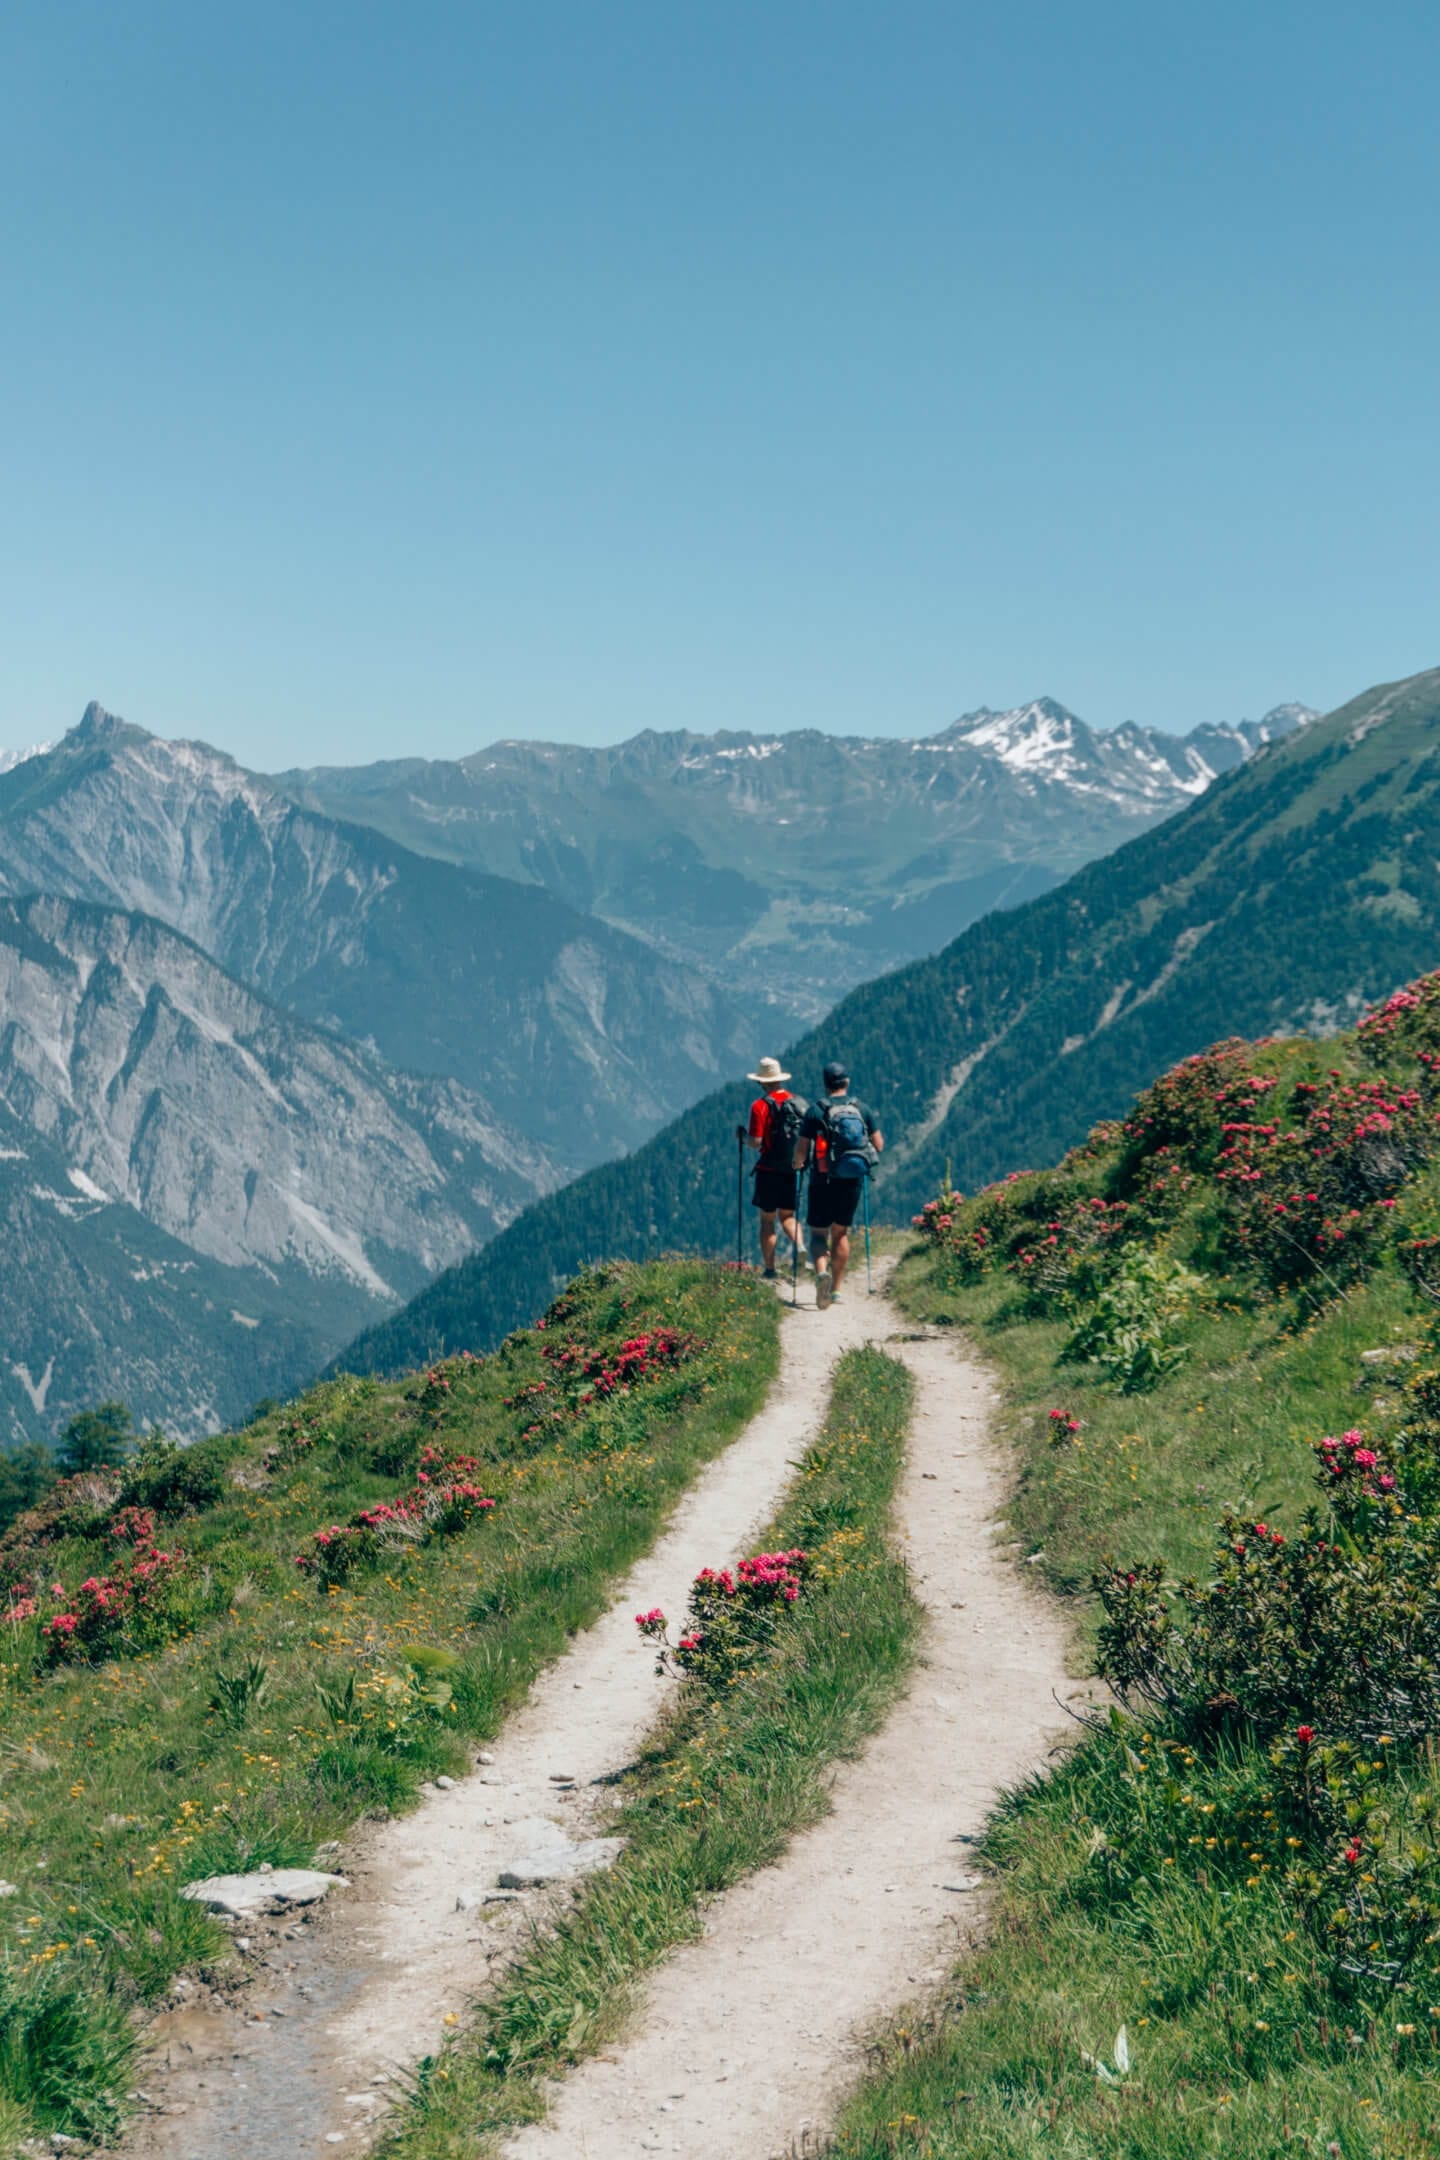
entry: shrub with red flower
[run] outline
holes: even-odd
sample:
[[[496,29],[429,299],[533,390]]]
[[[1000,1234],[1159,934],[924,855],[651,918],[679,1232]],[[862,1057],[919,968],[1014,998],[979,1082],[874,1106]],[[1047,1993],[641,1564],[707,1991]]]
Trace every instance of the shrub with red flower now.
[[[635,1617],[641,1634],[658,1644],[658,1670],[671,1669],[716,1690],[728,1686],[772,1646],[778,1626],[800,1598],[811,1556],[802,1549],[760,1553],[742,1560],[735,1570],[704,1568],[692,1585],[684,1630],[673,1647],[668,1641],[666,1616],[659,1607]]]
[[[156,1518],[149,1510],[136,1506],[126,1506],[119,1509],[111,1519],[106,1533],[113,1542],[127,1544],[137,1548],[153,1545],[156,1532]]]
[[[1129,1209],[1127,1202],[1082,1194],[1041,1225],[1039,1236],[1018,1246],[1008,1266],[1020,1285],[1023,1308],[1042,1316],[1069,1311],[1077,1302],[1094,1295],[1105,1277],[1112,1253],[1122,1244],[1128,1227]]]
[[[1226,1122],[1214,1177],[1226,1195],[1229,1243],[1272,1289],[1285,1289],[1318,1274],[1336,1284],[1349,1280],[1372,1262],[1379,1241],[1388,1234],[1397,1191],[1432,1154],[1437,1140],[1436,1118],[1415,1089],[1398,1088],[1383,1080],[1348,1083],[1336,1072],[1323,1082],[1300,1081],[1291,1092],[1287,1109],[1295,1122],[1236,1120]]]
[[[542,1343],[539,1349],[550,1372],[528,1382],[504,1399],[505,1407],[520,1413],[520,1441],[534,1450],[585,1420],[599,1407],[618,1402],[668,1374],[675,1373],[695,1358],[700,1346],[692,1335],[658,1326],[623,1339],[615,1346],[602,1347],[568,1339]]]
[[[148,1647],[171,1638],[189,1617],[188,1562],[183,1552],[140,1546],[127,1567],[104,1577],[89,1576],[68,1596],[57,1584],[63,1607],[41,1626],[42,1649],[52,1663],[96,1658]]]
[[[432,1444],[422,1449],[413,1488],[392,1501],[379,1503],[354,1515],[346,1524],[327,1526],[314,1532],[305,1549],[295,1556],[295,1565],[325,1589],[342,1582],[359,1567],[373,1564],[402,1548],[461,1533],[497,1506],[474,1477],[481,1465],[475,1456],[448,1454]]]
[[[1359,1428],[1314,1442],[1318,1503],[1290,1535],[1270,1523],[1225,1515],[1212,1576],[1204,1585],[1166,1583],[1158,1563],[1123,1570],[1109,1561],[1094,1580],[1107,1616],[1100,1632],[1100,1667],[1124,1699],[1165,1708],[1196,1724],[1238,1718],[1268,1737],[1292,1729],[1297,1718],[1339,1740],[1365,1741],[1382,1732],[1416,1744],[1440,1728],[1440,1431],[1432,1412],[1440,1378],[1425,1372],[1409,1384],[1411,1414],[1392,1449],[1376,1447]]]

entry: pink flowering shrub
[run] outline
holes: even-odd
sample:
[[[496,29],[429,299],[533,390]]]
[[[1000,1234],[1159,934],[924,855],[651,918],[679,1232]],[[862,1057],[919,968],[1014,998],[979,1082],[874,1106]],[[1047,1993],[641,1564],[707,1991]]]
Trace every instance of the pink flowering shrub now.
[[[540,1353],[549,1370],[505,1397],[505,1407],[520,1413],[520,1441],[533,1450],[569,1432],[606,1405],[616,1405],[663,1376],[677,1372],[695,1358],[701,1347],[693,1336],[662,1326],[635,1333],[611,1348],[564,1340],[542,1343]]]
[[[1368,1741],[1385,1732],[1398,1743],[1420,1744],[1440,1725],[1440,1373],[1425,1370],[1407,1388],[1407,1416],[1395,1441],[1379,1447],[1358,1427],[1314,1442],[1317,1502],[1295,1532],[1226,1514],[1209,1581],[1168,1584],[1158,1563],[1121,1567],[1109,1561],[1094,1579],[1106,1616],[1100,1632],[1100,1668],[1124,1700],[1176,1712],[1191,1723],[1237,1718],[1268,1738],[1300,1721],[1337,1739]]]
[[[1350,1083],[1334,1072],[1325,1083],[1297,1082],[1286,1106],[1294,1123],[1284,1124],[1279,1117],[1227,1121],[1214,1175],[1226,1198],[1229,1244],[1272,1288],[1283,1289],[1318,1273],[1342,1284],[1372,1262],[1379,1241],[1388,1233],[1398,1190],[1433,1153],[1437,1137],[1436,1117],[1417,1089],[1397,1088],[1382,1080]]]
[[[413,1487],[393,1501],[378,1503],[354,1515],[347,1524],[326,1526],[315,1532],[294,1563],[322,1589],[340,1584],[359,1567],[373,1564],[397,1550],[435,1538],[458,1535],[497,1506],[477,1481],[478,1459],[468,1455],[450,1455],[429,1444],[422,1449]]]
[[[778,1628],[801,1596],[810,1557],[806,1551],[794,1550],[757,1554],[741,1561],[736,1570],[704,1568],[693,1583],[683,1632],[672,1646],[665,1614],[658,1607],[635,1617],[640,1633],[657,1644],[660,1668],[694,1678],[713,1690],[727,1687],[771,1647]]]
[[[103,1577],[89,1576],[70,1594],[55,1584],[51,1593],[60,1607],[40,1627],[42,1651],[51,1663],[93,1661],[125,1650],[134,1651],[172,1638],[191,1616],[188,1589],[189,1562],[183,1552],[140,1546],[126,1567]]]
[[[1087,1194],[1074,1199],[1039,1227],[1038,1235],[1018,1246],[1008,1268],[1019,1286],[1023,1310],[1043,1315],[1069,1311],[1077,1302],[1094,1296],[1106,1276],[1111,1253],[1124,1241],[1128,1224],[1128,1203]]]
[[[107,1535],[111,1541],[138,1548],[152,1546],[156,1533],[156,1518],[149,1510],[135,1506],[126,1506],[118,1509],[107,1525]]]

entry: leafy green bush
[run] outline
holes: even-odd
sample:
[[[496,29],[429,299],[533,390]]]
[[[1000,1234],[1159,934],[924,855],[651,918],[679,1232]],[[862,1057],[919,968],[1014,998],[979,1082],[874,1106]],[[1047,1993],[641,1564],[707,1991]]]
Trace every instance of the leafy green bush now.
[[[225,1439],[201,1441],[185,1449],[168,1440],[158,1429],[149,1434],[127,1466],[120,1497],[123,1504],[145,1507],[172,1518],[197,1513],[218,1503],[225,1491],[225,1461],[229,1443]]]
[[[1182,1363],[1186,1353],[1175,1333],[1205,1288],[1202,1278],[1165,1253],[1138,1247],[1125,1252],[1112,1279],[1098,1292],[1093,1306],[1073,1331],[1061,1352],[1062,1362],[1087,1362],[1097,1365],[1122,1393],[1136,1393],[1153,1386]]]

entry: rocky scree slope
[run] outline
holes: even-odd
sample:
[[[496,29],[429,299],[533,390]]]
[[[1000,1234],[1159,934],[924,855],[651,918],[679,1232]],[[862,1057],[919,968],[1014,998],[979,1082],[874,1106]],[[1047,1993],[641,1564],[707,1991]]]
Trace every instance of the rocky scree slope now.
[[[361,1042],[402,1068],[460,1079],[483,1094],[497,1115],[574,1167],[634,1144],[752,1049],[744,1012],[700,975],[534,886],[421,857],[374,833],[303,809],[205,744],[163,741],[92,706],[59,745],[0,774],[0,894],[46,893],[149,914],[189,937],[230,973],[311,1021]]]
[[[784,1061],[809,1093],[826,1058],[843,1055],[893,1141],[874,1192],[877,1211],[905,1218],[952,1174],[966,1190],[1014,1168],[1051,1162],[1174,1060],[1231,1033],[1326,1032],[1352,1021],[1371,999],[1434,961],[1440,939],[1440,670],[1374,689],[1222,776],[1185,811],[1026,906],[986,917],[936,955],[850,993],[821,1027],[791,1045]],[[404,1313],[364,1334],[340,1362],[393,1371],[442,1349],[488,1344],[542,1307],[554,1284],[594,1255],[725,1248],[734,1228],[735,1124],[750,1091],[737,1085],[715,1092],[626,1160],[606,1165],[524,1212],[488,1249],[441,1277]]]
[[[1281,705],[1259,722],[1203,727],[1182,738],[1139,725],[1097,731],[1049,698],[1007,712],[975,711],[927,739],[836,738],[811,729],[774,736],[649,731],[606,749],[505,740],[460,761],[394,760],[363,767],[287,771],[274,783],[309,808],[369,825],[417,851],[545,886],[570,904],[627,927],[800,1019],[816,1019],[853,983],[934,949],[990,909],[1018,904],[1187,802],[1264,743],[1294,731],[1315,717],[1305,705]]]
[[[198,947],[149,918],[42,896],[0,903],[0,1295],[7,1322],[0,1357],[0,1440],[51,1436],[77,1408],[101,1395],[123,1394],[137,1412],[187,1437],[236,1417],[261,1394],[293,1387],[368,1318],[393,1306],[497,1229],[560,1175],[542,1151],[502,1124],[481,1099],[452,1079],[397,1074],[361,1050],[295,1021],[222,972]]]

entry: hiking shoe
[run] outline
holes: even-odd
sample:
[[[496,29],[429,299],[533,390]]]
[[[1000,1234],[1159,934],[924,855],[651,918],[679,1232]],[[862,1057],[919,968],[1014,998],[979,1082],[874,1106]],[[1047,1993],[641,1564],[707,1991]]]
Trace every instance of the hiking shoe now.
[[[777,1279],[777,1270],[772,1267],[763,1270],[762,1279],[768,1281]]]
[[[833,1287],[828,1272],[817,1272],[816,1289],[816,1303],[819,1310],[826,1310],[831,1303],[833,1296]]]

